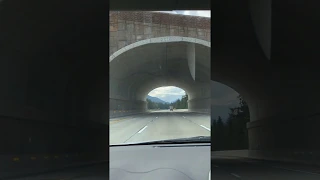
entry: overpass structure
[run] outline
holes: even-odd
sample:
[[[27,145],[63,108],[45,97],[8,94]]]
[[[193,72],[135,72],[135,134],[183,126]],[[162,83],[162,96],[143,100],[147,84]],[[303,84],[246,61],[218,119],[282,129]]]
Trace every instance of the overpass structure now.
[[[210,18],[154,12],[128,11],[111,11],[109,15],[110,19],[110,79],[110,102],[110,117],[114,117],[147,111],[146,96],[153,89],[164,86],[177,86],[185,90],[189,97],[188,105],[189,110],[209,113],[211,96],[210,85],[210,36]]]
[[[106,15],[107,8],[98,4],[88,4],[77,1],[28,2],[19,0],[8,1],[4,0],[0,2],[0,64],[1,71],[0,110],[1,116],[0,137],[1,169],[10,168],[15,170],[19,167],[50,168],[77,162],[89,162],[108,158],[108,108],[109,94],[105,93],[108,88],[109,75],[106,68],[119,60],[130,64],[130,51],[150,59],[146,50],[154,53],[154,66],[147,73],[157,73],[157,83],[164,85],[182,80],[196,82],[198,74],[192,63],[200,62],[197,58],[206,59],[209,49],[204,45],[182,40],[163,43],[151,43],[131,49],[111,60],[110,56],[131,43],[120,42],[106,55],[109,28]],[[317,65],[320,55],[318,50],[319,14],[317,10],[318,2],[294,1],[245,1],[227,0],[225,1],[212,1],[211,31],[204,41],[211,39],[210,46],[212,50],[210,56],[211,80],[225,84],[240,93],[249,104],[251,121],[248,125],[249,139],[249,152],[253,157],[280,159],[285,158],[319,162],[319,114],[320,88],[318,79],[320,72]],[[139,112],[145,109],[144,95],[155,86],[150,80],[151,76],[145,76],[142,81],[149,82],[147,86],[131,86],[134,90],[130,91],[130,85],[119,83],[122,96],[113,98],[122,100],[126,111],[136,107]],[[127,9],[125,5],[139,6],[143,5],[144,9],[151,10],[155,7],[173,10],[185,1],[127,1],[117,0],[110,7],[116,10]],[[187,60],[185,50],[189,46],[195,51],[202,51],[201,56],[190,60],[186,66],[170,71],[174,64],[168,64],[167,71],[153,71],[161,64],[158,55],[167,48],[170,63]],[[178,79],[163,78],[170,73],[182,72],[189,72],[189,77]],[[200,0],[191,7],[186,4],[184,8],[208,9],[208,2],[203,6]],[[194,88],[182,87],[194,98],[209,97],[195,93]],[[130,73],[113,72],[112,76],[121,79]],[[195,109],[203,109],[195,103],[190,102]],[[159,37],[143,36],[145,40]],[[173,30],[173,36],[182,36]],[[193,39],[201,39],[198,33]],[[132,102],[138,105],[131,106]]]

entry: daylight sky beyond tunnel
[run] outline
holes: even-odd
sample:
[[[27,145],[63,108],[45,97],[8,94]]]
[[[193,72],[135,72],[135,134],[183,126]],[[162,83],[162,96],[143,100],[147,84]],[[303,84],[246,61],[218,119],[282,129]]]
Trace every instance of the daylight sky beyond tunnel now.
[[[169,102],[169,103],[181,98],[184,94],[185,96],[185,92],[184,90],[174,86],[167,86],[165,87],[160,87],[153,90],[147,95],[151,96],[156,97],[164,101]]]

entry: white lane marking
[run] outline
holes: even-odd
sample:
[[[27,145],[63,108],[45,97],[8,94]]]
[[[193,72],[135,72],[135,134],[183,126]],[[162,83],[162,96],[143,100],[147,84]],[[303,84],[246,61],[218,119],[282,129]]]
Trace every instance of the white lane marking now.
[[[217,165],[212,165],[217,168],[219,167]]]
[[[303,173],[315,175],[320,175],[319,173],[315,173],[306,171],[299,170],[286,168],[274,166],[272,166],[272,167],[280,169],[284,169],[285,170],[298,172]]]
[[[158,118],[157,116],[156,118]]]
[[[229,173],[232,175],[238,178],[242,178],[238,175],[233,173]]]
[[[211,180],[211,169],[209,172],[209,180]]]
[[[199,125],[209,131],[212,131],[210,129],[203,125]]]
[[[148,127],[149,126],[146,126],[137,133],[140,133]]]

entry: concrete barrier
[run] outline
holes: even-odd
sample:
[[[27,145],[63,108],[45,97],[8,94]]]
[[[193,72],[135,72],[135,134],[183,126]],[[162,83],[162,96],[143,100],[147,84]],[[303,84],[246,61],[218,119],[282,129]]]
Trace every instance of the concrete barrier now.
[[[192,109],[194,110],[189,110],[189,112],[199,113],[203,114],[207,114],[210,115],[211,111],[210,109]]]
[[[288,151],[282,150],[272,151],[250,150],[229,150],[225,151],[212,151],[211,154],[212,157],[234,157],[247,158],[261,160],[276,161],[285,162],[289,162],[302,164],[313,165],[319,165],[320,167],[320,152],[318,151]]]
[[[274,151],[270,150],[271,151],[253,150],[249,150],[248,153],[248,157],[251,158],[265,160],[279,161],[286,162],[290,162],[306,164],[311,165],[320,165],[320,151],[306,151],[278,150]]]
[[[211,152],[211,156],[218,156],[233,157],[239,157],[248,158],[248,150],[228,150],[226,151],[213,151]]]
[[[113,118],[122,117],[133,115],[145,113],[147,112],[136,110],[112,110],[110,111],[109,112],[109,118]]]

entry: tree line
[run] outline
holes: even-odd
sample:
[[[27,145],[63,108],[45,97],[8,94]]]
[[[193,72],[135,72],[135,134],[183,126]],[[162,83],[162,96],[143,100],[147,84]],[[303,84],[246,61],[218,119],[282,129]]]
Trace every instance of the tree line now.
[[[250,120],[249,109],[247,103],[243,100],[241,96],[238,96],[239,101],[239,106],[234,108],[230,108],[230,112],[228,117],[225,122],[224,122],[220,116],[217,117],[217,119],[212,119],[212,144],[211,146],[212,150],[225,150],[248,149],[248,133],[246,125]]]
[[[176,109],[188,109],[188,96],[186,93],[182,98],[175,101],[171,103],[166,103],[154,102],[149,99],[147,99],[147,108],[150,109],[169,109],[170,106],[172,106]]]

